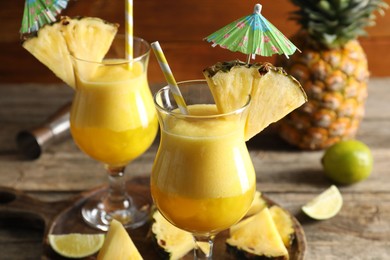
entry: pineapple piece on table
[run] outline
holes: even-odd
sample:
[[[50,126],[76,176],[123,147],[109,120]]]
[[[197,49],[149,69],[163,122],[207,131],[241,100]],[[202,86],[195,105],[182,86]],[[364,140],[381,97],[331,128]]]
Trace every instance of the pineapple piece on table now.
[[[295,236],[294,223],[290,215],[282,208],[276,205],[273,205],[273,206],[269,208],[272,218],[275,223],[277,229],[279,233],[286,248],[290,248],[293,243]]]
[[[307,101],[306,95],[298,81],[284,72],[282,68],[275,67],[268,63],[261,63],[249,64],[239,61],[231,61],[216,64],[205,69],[203,73],[207,81],[215,100],[218,109],[222,112],[228,112],[243,106],[247,100],[249,93],[251,96],[251,103],[249,108],[245,131],[245,139],[248,140],[272,123],[277,121]]]
[[[62,17],[59,21],[44,26],[38,30],[37,35],[26,39],[23,43],[22,46],[47,67],[58,77],[71,87],[75,88],[75,80],[73,66],[70,54],[82,59],[94,61],[98,62],[102,61],[105,55],[109,49],[118,29],[118,25],[107,22],[99,18],[89,17],[80,17],[72,19],[68,17]]]
[[[302,52],[292,55],[289,60],[279,55],[276,63],[300,81],[308,96],[309,102],[289,115],[280,122],[280,136],[291,144],[306,150],[313,150],[324,149],[341,140],[353,138],[356,134],[360,123],[364,115],[367,86],[369,75],[367,59],[363,49],[357,40],[358,36],[365,34],[364,27],[374,24],[375,15],[373,13],[384,8],[387,4],[381,0],[362,1],[358,0],[335,1],[327,0],[292,0],[293,4],[300,8],[293,17],[301,26],[303,30],[292,37],[292,41],[297,45]]]
[[[117,220],[113,219],[110,224],[109,230],[108,231],[103,245],[98,254],[97,259],[98,260],[126,259],[133,260],[141,260],[143,259],[123,225]]]
[[[161,256],[165,259],[175,260],[180,259],[196,247],[195,243],[191,233],[180,229],[176,227],[169,222],[162,216],[160,212],[156,210],[153,214],[153,223],[151,227],[152,239],[153,243]]]
[[[245,216],[246,217],[248,217],[258,213],[263,209],[268,206],[266,201],[263,198],[260,191],[256,191],[251,205],[248,211]]]
[[[265,259],[284,260],[289,259],[289,254],[278,231],[269,209],[266,207],[260,212],[239,222],[230,228],[230,236],[226,241],[228,251],[241,259],[254,259],[258,257],[261,257]]]

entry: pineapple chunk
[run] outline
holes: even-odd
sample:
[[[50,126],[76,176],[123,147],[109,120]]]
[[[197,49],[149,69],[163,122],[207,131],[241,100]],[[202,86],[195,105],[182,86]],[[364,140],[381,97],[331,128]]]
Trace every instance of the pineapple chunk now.
[[[256,191],[254,196],[254,200],[253,200],[251,205],[248,211],[245,216],[248,217],[258,213],[267,206],[267,202],[263,199],[260,192],[258,191]]]
[[[66,40],[67,46],[70,53],[78,58],[90,61],[94,61],[98,62],[102,61],[109,49],[118,29],[118,25],[116,24],[109,23],[99,18],[93,17],[84,17],[72,19],[68,17],[63,17],[62,20],[63,28],[62,26],[63,36]]]
[[[235,110],[245,105],[251,92],[254,78],[259,77],[256,68],[252,68],[246,65],[236,65],[230,68],[224,66],[228,65],[225,63],[217,63],[213,69],[213,70],[225,72],[227,70],[231,71],[228,73],[217,73],[212,76],[209,74],[205,77],[209,86],[216,103],[217,107],[220,112],[225,113]],[[241,87],[240,91],[237,91],[236,85]],[[203,71],[206,73],[210,72],[210,70]]]
[[[62,26],[61,22],[50,25],[46,25],[39,30],[36,37],[29,38],[23,42],[23,47],[48,68],[59,78],[65,82],[68,85],[74,88],[75,86],[75,82],[74,75],[71,58],[68,50],[66,41],[62,34]]]
[[[108,232],[103,245],[98,255],[97,259],[101,260],[122,259],[137,260],[143,259],[134,244],[129,235],[121,223],[114,219],[111,222]]]
[[[292,219],[288,213],[282,208],[278,206],[275,205],[270,208],[270,211],[272,218],[283,241],[284,245],[288,248],[292,245],[295,235],[294,224]]]
[[[153,215],[154,221],[151,228],[152,234],[153,242],[161,254],[166,258],[172,260],[180,259],[184,256],[189,252],[195,248],[195,243],[191,234],[192,233],[187,232],[176,227],[169,222],[163,217],[159,211],[156,211]]]
[[[226,241],[229,251],[234,253],[239,256],[256,256],[281,259],[289,259],[288,251],[284,244],[280,235],[279,234],[270,212],[267,207],[260,212],[242,221],[230,228],[230,236]]]
[[[246,136],[247,140],[260,132],[269,125],[281,119],[289,113],[299,107],[307,101],[307,97],[299,82],[284,72],[283,69],[274,67],[269,64],[259,65],[259,72],[264,75],[260,78],[255,78],[251,94],[252,98],[251,106],[249,111],[246,128]]]
[[[47,67],[58,77],[71,87],[75,88],[75,80],[73,66],[70,54],[82,59],[99,62],[102,61],[105,55],[109,49],[118,29],[118,25],[109,23],[99,18],[88,17],[76,18],[72,19],[68,17],[62,17],[61,20],[50,25],[46,25],[38,30],[37,36],[26,39],[23,43],[23,47],[28,51]]]
[[[270,124],[279,120],[292,111],[300,106],[307,101],[306,95],[300,83],[291,76],[287,75],[281,68],[277,68],[268,63],[258,63],[249,65],[239,61],[232,61],[230,62],[218,63],[204,70],[203,73],[208,83],[218,108],[223,113],[231,111],[244,105],[247,99],[249,93],[251,96],[251,103],[249,108],[245,131],[245,139],[248,140],[268,126]]]

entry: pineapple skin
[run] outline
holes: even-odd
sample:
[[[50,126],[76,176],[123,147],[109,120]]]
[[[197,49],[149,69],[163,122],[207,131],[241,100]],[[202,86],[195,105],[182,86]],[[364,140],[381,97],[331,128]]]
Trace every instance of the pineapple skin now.
[[[369,76],[367,59],[363,49],[357,40],[350,40],[340,48],[329,49],[313,42],[306,32],[302,31],[293,37],[293,41],[300,47],[302,53],[297,53],[288,60],[278,56],[276,63],[297,79],[302,85],[308,97],[308,102],[287,116],[279,122],[279,134],[287,142],[303,150],[319,150],[324,149],[341,140],[350,139],[355,137],[364,114],[367,95],[367,84]]]

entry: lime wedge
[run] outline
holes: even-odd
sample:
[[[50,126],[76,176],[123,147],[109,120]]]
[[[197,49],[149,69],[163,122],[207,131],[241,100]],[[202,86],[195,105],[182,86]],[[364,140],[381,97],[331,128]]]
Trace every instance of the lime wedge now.
[[[340,210],[343,204],[343,200],[341,194],[336,186],[332,185],[326,190],[310,201],[302,207],[302,211],[307,215],[312,218],[318,220],[323,220],[328,219],[336,215]]]
[[[93,254],[100,250],[104,242],[105,237],[104,234],[88,234],[70,233],[72,234],[56,235],[51,234],[48,237],[50,245],[55,252],[62,256],[69,258],[80,258],[92,255]]]

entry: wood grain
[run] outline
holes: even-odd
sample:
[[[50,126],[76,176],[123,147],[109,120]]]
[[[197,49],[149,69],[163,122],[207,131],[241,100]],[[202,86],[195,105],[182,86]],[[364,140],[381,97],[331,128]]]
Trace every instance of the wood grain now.
[[[218,61],[240,58],[245,59],[243,55],[212,47],[202,39],[216,30],[237,19],[252,12],[254,4],[259,1],[255,0],[242,1],[232,0],[223,1],[223,5],[218,1],[199,0],[165,1],[150,0],[146,1],[134,1],[134,30],[135,34],[150,42],[158,40],[161,44],[177,80],[183,80],[202,77],[202,70]],[[51,72],[20,46],[19,31],[23,10],[24,0],[14,0],[12,1],[0,1],[0,17],[2,24],[0,28],[0,82],[7,83],[60,83],[59,79]],[[390,43],[390,15],[378,16],[376,26],[368,28],[368,37],[360,38],[367,55],[372,76],[390,76],[388,68],[390,57],[388,50]],[[72,16],[79,15],[100,17],[109,21],[122,24],[120,31],[123,32],[124,10],[124,0],[94,0],[92,5],[90,0],[73,0],[62,14]],[[286,35],[290,36],[298,30],[298,26],[292,21],[288,19],[288,13],[296,9],[289,0],[280,0],[276,1],[263,1],[263,15]],[[152,84],[166,82],[156,61],[153,56],[150,60],[149,80]],[[274,58],[262,58],[261,61],[269,61],[273,62]],[[390,0],[384,0],[389,4]]]
[[[100,193],[105,190],[104,186],[79,194],[75,197],[57,202],[44,202],[16,190],[0,187],[0,195],[8,197],[7,204],[4,199],[0,205],[0,215],[4,216],[14,221],[16,219],[24,223],[25,227],[28,224],[33,227],[44,227],[43,252],[42,259],[65,259],[53,251],[49,244],[47,236],[51,234],[85,233],[83,234],[101,233],[101,231],[92,228],[82,221],[80,212],[85,200]],[[153,245],[149,232],[151,223],[150,222],[142,227],[129,231],[131,237],[144,259],[157,259],[159,256]],[[291,215],[295,230],[293,243],[289,249],[289,255],[291,260],[303,260],[306,249],[306,238],[301,224]],[[150,207],[152,201],[150,196],[149,183],[148,178],[138,178],[127,184],[127,191],[132,194],[133,198],[137,194],[142,197]],[[218,234],[215,240],[213,254],[216,259],[235,259],[235,257],[227,252],[225,242],[229,235],[228,230]],[[276,204],[268,198],[263,196],[269,207]],[[183,259],[193,259],[192,253],[188,253]],[[88,257],[88,259],[96,259],[93,257]]]
[[[374,158],[374,168],[370,177],[363,182],[348,186],[339,186],[344,200],[343,208],[336,217],[325,221],[313,221],[301,214],[300,207],[316,195],[333,184],[324,177],[320,161],[323,151],[305,152],[294,149],[280,140],[271,127],[248,142],[248,146],[257,174],[258,189],[274,201],[287,209],[295,215],[304,228],[308,245],[306,256],[309,260],[336,259],[387,259],[390,254],[390,142],[390,114],[389,105],[390,93],[388,89],[390,78],[371,78],[369,85],[369,92],[366,115],[359,130],[358,139],[362,140],[371,148]],[[63,84],[0,84],[0,185],[22,190],[44,201],[57,201],[69,198],[83,191],[92,189],[106,182],[106,176],[102,166],[80,152],[70,137],[64,139],[48,147],[39,159],[31,161],[24,158],[19,154],[15,141],[15,137],[18,131],[39,125],[58,108],[72,99],[73,91]],[[17,227],[22,221],[12,222],[0,215],[0,253],[7,259],[38,259],[42,251],[41,241],[43,234],[43,230],[39,223],[34,227]],[[158,144],[158,139],[152,147],[142,156],[127,167],[127,177],[148,177],[150,172]],[[153,85],[152,89],[154,93],[158,85]],[[0,204],[3,199],[0,195]]]

